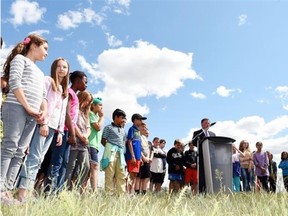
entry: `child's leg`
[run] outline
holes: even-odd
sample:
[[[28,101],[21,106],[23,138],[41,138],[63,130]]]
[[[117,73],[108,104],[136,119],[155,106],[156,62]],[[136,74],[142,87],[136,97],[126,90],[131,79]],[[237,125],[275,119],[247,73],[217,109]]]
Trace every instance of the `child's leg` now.
[[[84,186],[83,185],[85,179],[87,178],[90,168],[89,158],[88,149],[83,150],[85,151],[79,151],[77,159],[80,165],[79,182],[78,186],[79,185],[82,189],[80,190],[85,190]]]
[[[174,190],[174,180],[170,180],[169,185],[169,193],[172,193]]]
[[[115,171],[116,187],[116,193],[121,194],[125,193],[126,192],[125,187],[126,187],[126,183],[125,168],[121,168],[121,163],[120,154],[118,151],[115,158],[116,162]]]
[[[50,158],[50,162],[48,168],[47,174],[47,178],[45,184],[45,191],[46,193],[50,191],[54,193],[59,189],[60,185],[59,178],[60,180],[60,172],[64,159],[64,155],[68,147],[69,150],[71,148],[67,142],[68,136],[68,131],[64,131],[64,134],[62,140],[62,145],[58,146],[57,141],[58,133],[55,133],[52,142],[50,146],[51,150]]]
[[[108,193],[113,193],[114,189],[114,181],[115,175],[116,163],[115,159],[112,161],[110,161],[108,166],[104,169],[105,173],[105,191]]]
[[[141,180],[139,176],[136,174],[135,180],[135,184],[134,189],[135,193],[138,194],[140,193],[140,184]],[[133,181],[132,184],[133,186]]]
[[[70,189],[71,189],[72,186],[71,183],[72,174],[76,164],[76,160],[78,155],[78,150],[71,150],[70,153],[68,165],[65,177],[65,182],[67,182],[67,188]]]
[[[25,155],[25,151],[29,145],[34,132],[36,126],[36,122],[34,118],[28,115],[22,106],[9,103],[5,103],[3,106],[2,118],[4,126],[4,135],[2,140],[1,151],[1,174],[0,183],[1,189],[4,189],[4,183],[6,178],[6,185],[9,190],[12,190],[20,168],[23,159]]]
[[[30,190],[31,191],[33,190],[36,177],[38,171],[41,165],[42,160],[43,160],[46,153],[52,140],[55,130],[50,128],[49,129],[49,133],[47,137],[44,137],[40,135],[40,128],[41,127],[37,126],[32,139],[30,146],[29,154],[28,154],[24,163],[22,166],[21,171],[19,175],[18,192],[18,200],[21,201],[26,198],[26,190]]]
[[[98,156],[98,150],[96,148],[90,147],[90,178],[90,182],[92,190],[94,193],[97,189],[98,185],[98,161],[99,163]]]
[[[143,178],[145,179],[141,179],[140,182],[141,188],[140,189],[144,195],[147,191],[148,187],[150,178]]]

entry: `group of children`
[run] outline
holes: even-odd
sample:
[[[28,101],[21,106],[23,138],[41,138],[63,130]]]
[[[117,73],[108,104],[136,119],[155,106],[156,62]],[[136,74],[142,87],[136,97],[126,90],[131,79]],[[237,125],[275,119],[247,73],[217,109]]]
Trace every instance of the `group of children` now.
[[[65,58],[57,58],[52,63],[50,76],[46,76],[36,65],[36,61],[42,61],[48,56],[48,43],[46,39],[36,34],[31,34],[16,45],[7,58],[3,68],[3,75],[1,79],[1,87],[5,87],[5,102],[1,106],[3,126],[3,136],[1,148],[1,174],[0,181],[2,202],[22,202],[26,200],[28,192],[33,191],[35,186],[45,184],[45,194],[56,194],[63,189],[79,189],[81,194],[85,191],[90,178],[91,191],[95,192],[98,184],[98,169],[105,171],[105,192],[110,193],[141,193],[145,194],[150,185],[151,190],[159,192],[164,181],[166,170],[166,161],[168,165],[169,192],[177,191],[185,185],[190,185],[193,195],[197,193],[198,182],[197,175],[197,155],[193,143],[189,141],[189,150],[184,151],[185,146],[180,140],[176,139],[172,148],[166,153],[164,149],[166,143],[164,139],[154,138],[152,143],[148,142],[149,131],[145,122],[147,118],[137,113],[133,114],[131,120],[133,124],[126,133],[124,127],[127,121],[125,111],[116,108],[112,114],[113,121],[104,127],[104,119],[102,99],[94,96],[86,90],[87,84],[87,75],[81,71],[70,72],[69,63]],[[239,179],[241,175],[244,191],[251,190],[254,172],[264,189],[268,191],[269,163],[268,154],[262,151],[262,143],[256,143],[257,150],[254,154],[250,153],[248,141],[241,141],[237,155],[235,151],[233,157],[234,170],[233,181],[236,191],[240,190]],[[283,153],[279,168],[282,168],[286,189],[288,184],[287,161],[287,154]],[[98,154],[101,143],[104,147],[104,152],[100,161]],[[17,187],[17,198],[14,199],[12,192]]]
[[[48,41],[38,34],[31,34],[16,45],[9,55],[3,67],[3,75],[1,75],[1,87],[5,87],[5,100],[1,106],[3,126],[3,136],[1,148],[1,174],[0,181],[2,202],[22,202],[26,200],[27,192],[32,191],[35,185],[36,177],[42,176],[45,181],[45,192],[54,194],[59,192],[64,186],[68,188],[75,187],[84,190],[90,176],[92,190],[97,189],[97,172],[99,147],[101,136],[101,128],[104,121],[102,107],[102,99],[93,97],[86,89],[87,85],[87,75],[81,71],[70,72],[68,60],[59,57],[52,62],[50,76],[46,76],[36,65],[36,61],[42,61],[48,56]],[[44,158],[48,158],[46,165],[39,170]],[[14,199],[12,192],[16,188],[17,199]],[[73,176],[77,176],[76,180],[72,184]],[[43,170],[47,170],[41,175]]]
[[[268,192],[276,193],[277,179],[277,168],[278,168],[282,169],[282,173],[284,186],[288,192],[288,161],[287,152],[281,152],[281,161],[277,167],[277,163],[273,159],[273,154],[268,151],[263,151],[263,143],[259,141],[256,144],[256,151],[251,152],[248,141],[242,140],[239,145],[239,150],[234,144],[233,147],[232,163],[233,165],[233,190],[237,192],[242,191],[258,191],[262,189]]]

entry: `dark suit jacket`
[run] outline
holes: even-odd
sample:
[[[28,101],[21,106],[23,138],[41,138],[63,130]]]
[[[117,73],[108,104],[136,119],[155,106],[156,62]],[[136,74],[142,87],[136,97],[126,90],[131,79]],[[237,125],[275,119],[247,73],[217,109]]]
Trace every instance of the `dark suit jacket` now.
[[[195,146],[198,148],[199,166],[199,171],[198,169],[199,176],[198,183],[199,187],[199,191],[200,193],[205,192],[206,188],[205,175],[204,168],[203,153],[202,144],[203,140],[205,137],[205,135],[202,129],[195,131],[193,134],[192,142],[194,146]],[[215,133],[212,132],[208,130],[209,136],[209,137],[214,136],[216,136]],[[198,138],[195,138],[196,137]]]

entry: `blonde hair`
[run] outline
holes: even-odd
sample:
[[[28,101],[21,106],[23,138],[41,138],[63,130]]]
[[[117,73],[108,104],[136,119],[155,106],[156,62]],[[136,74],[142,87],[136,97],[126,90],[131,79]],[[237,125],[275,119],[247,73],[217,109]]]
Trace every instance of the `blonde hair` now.
[[[239,145],[239,150],[242,152],[247,151],[251,152],[249,146],[249,142],[245,140],[242,140]],[[245,150],[244,148],[244,144],[247,144],[247,148]]]
[[[79,102],[79,106],[81,109],[81,110],[84,114],[87,119],[89,116],[90,106],[92,102],[93,98],[92,94],[89,92],[85,90],[84,91],[80,91],[77,95]],[[88,105],[86,107],[82,108],[83,103],[86,102],[89,97],[90,97],[90,101]]]
[[[51,66],[51,71],[50,75],[53,81],[52,82],[52,88],[54,92],[59,91],[59,87],[57,86],[61,85],[63,90],[62,95],[63,98],[66,98],[68,94],[69,76],[69,70],[70,66],[67,60],[61,57],[60,57],[56,59],[55,59]],[[61,83],[59,83],[58,75],[57,75],[56,71],[58,64],[59,61],[63,61],[67,63],[68,67],[68,71],[66,75],[63,79]]]

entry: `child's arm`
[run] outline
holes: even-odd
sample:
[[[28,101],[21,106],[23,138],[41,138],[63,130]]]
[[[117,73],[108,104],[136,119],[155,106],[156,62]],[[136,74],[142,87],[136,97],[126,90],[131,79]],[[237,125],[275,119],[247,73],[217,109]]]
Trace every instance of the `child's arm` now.
[[[69,93],[68,105],[67,103],[66,114],[65,123],[68,128],[69,134],[68,140],[67,141],[68,143],[74,145],[72,144],[76,144],[76,139],[75,130],[74,128],[76,125],[72,123],[72,120],[70,116],[71,104],[71,102],[72,98],[70,94]]]
[[[132,144],[132,140],[130,138],[127,142],[127,145],[132,157],[132,163],[134,163],[135,165],[136,161],[136,160],[133,148]]]
[[[74,129],[75,131],[76,136],[82,141],[80,142],[82,142],[87,145],[88,143],[88,138],[86,137],[87,135],[81,132],[77,125],[76,125]]]
[[[40,107],[41,111],[40,117],[37,120],[37,122],[41,125],[40,130],[40,135],[44,137],[47,137],[49,132],[48,124],[48,120],[44,118],[47,116],[47,108],[48,104],[47,99],[43,99]]]
[[[152,146],[150,150],[149,148],[149,159],[151,163],[154,157],[154,149]]]
[[[106,142],[107,144],[107,139],[103,138],[101,139],[101,143],[105,148]]]
[[[32,108],[30,106],[25,96],[23,88],[18,88],[14,90],[13,93],[19,102],[24,108],[27,113],[32,116],[36,118],[37,120],[40,116],[40,112],[39,111]]]
[[[104,115],[102,111],[102,110],[98,112],[98,116],[99,116],[98,122],[95,122],[91,123],[91,125],[96,131],[100,131],[102,129],[104,121]]]
[[[237,148],[235,144],[233,144],[232,149],[234,147],[237,152],[239,152],[240,155],[244,157],[245,157],[245,154]],[[247,160],[246,158],[245,160]],[[249,158],[249,160],[250,160],[250,159]]]
[[[142,151],[141,153],[141,157],[143,162],[149,163],[149,157],[146,157],[143,153]]]

